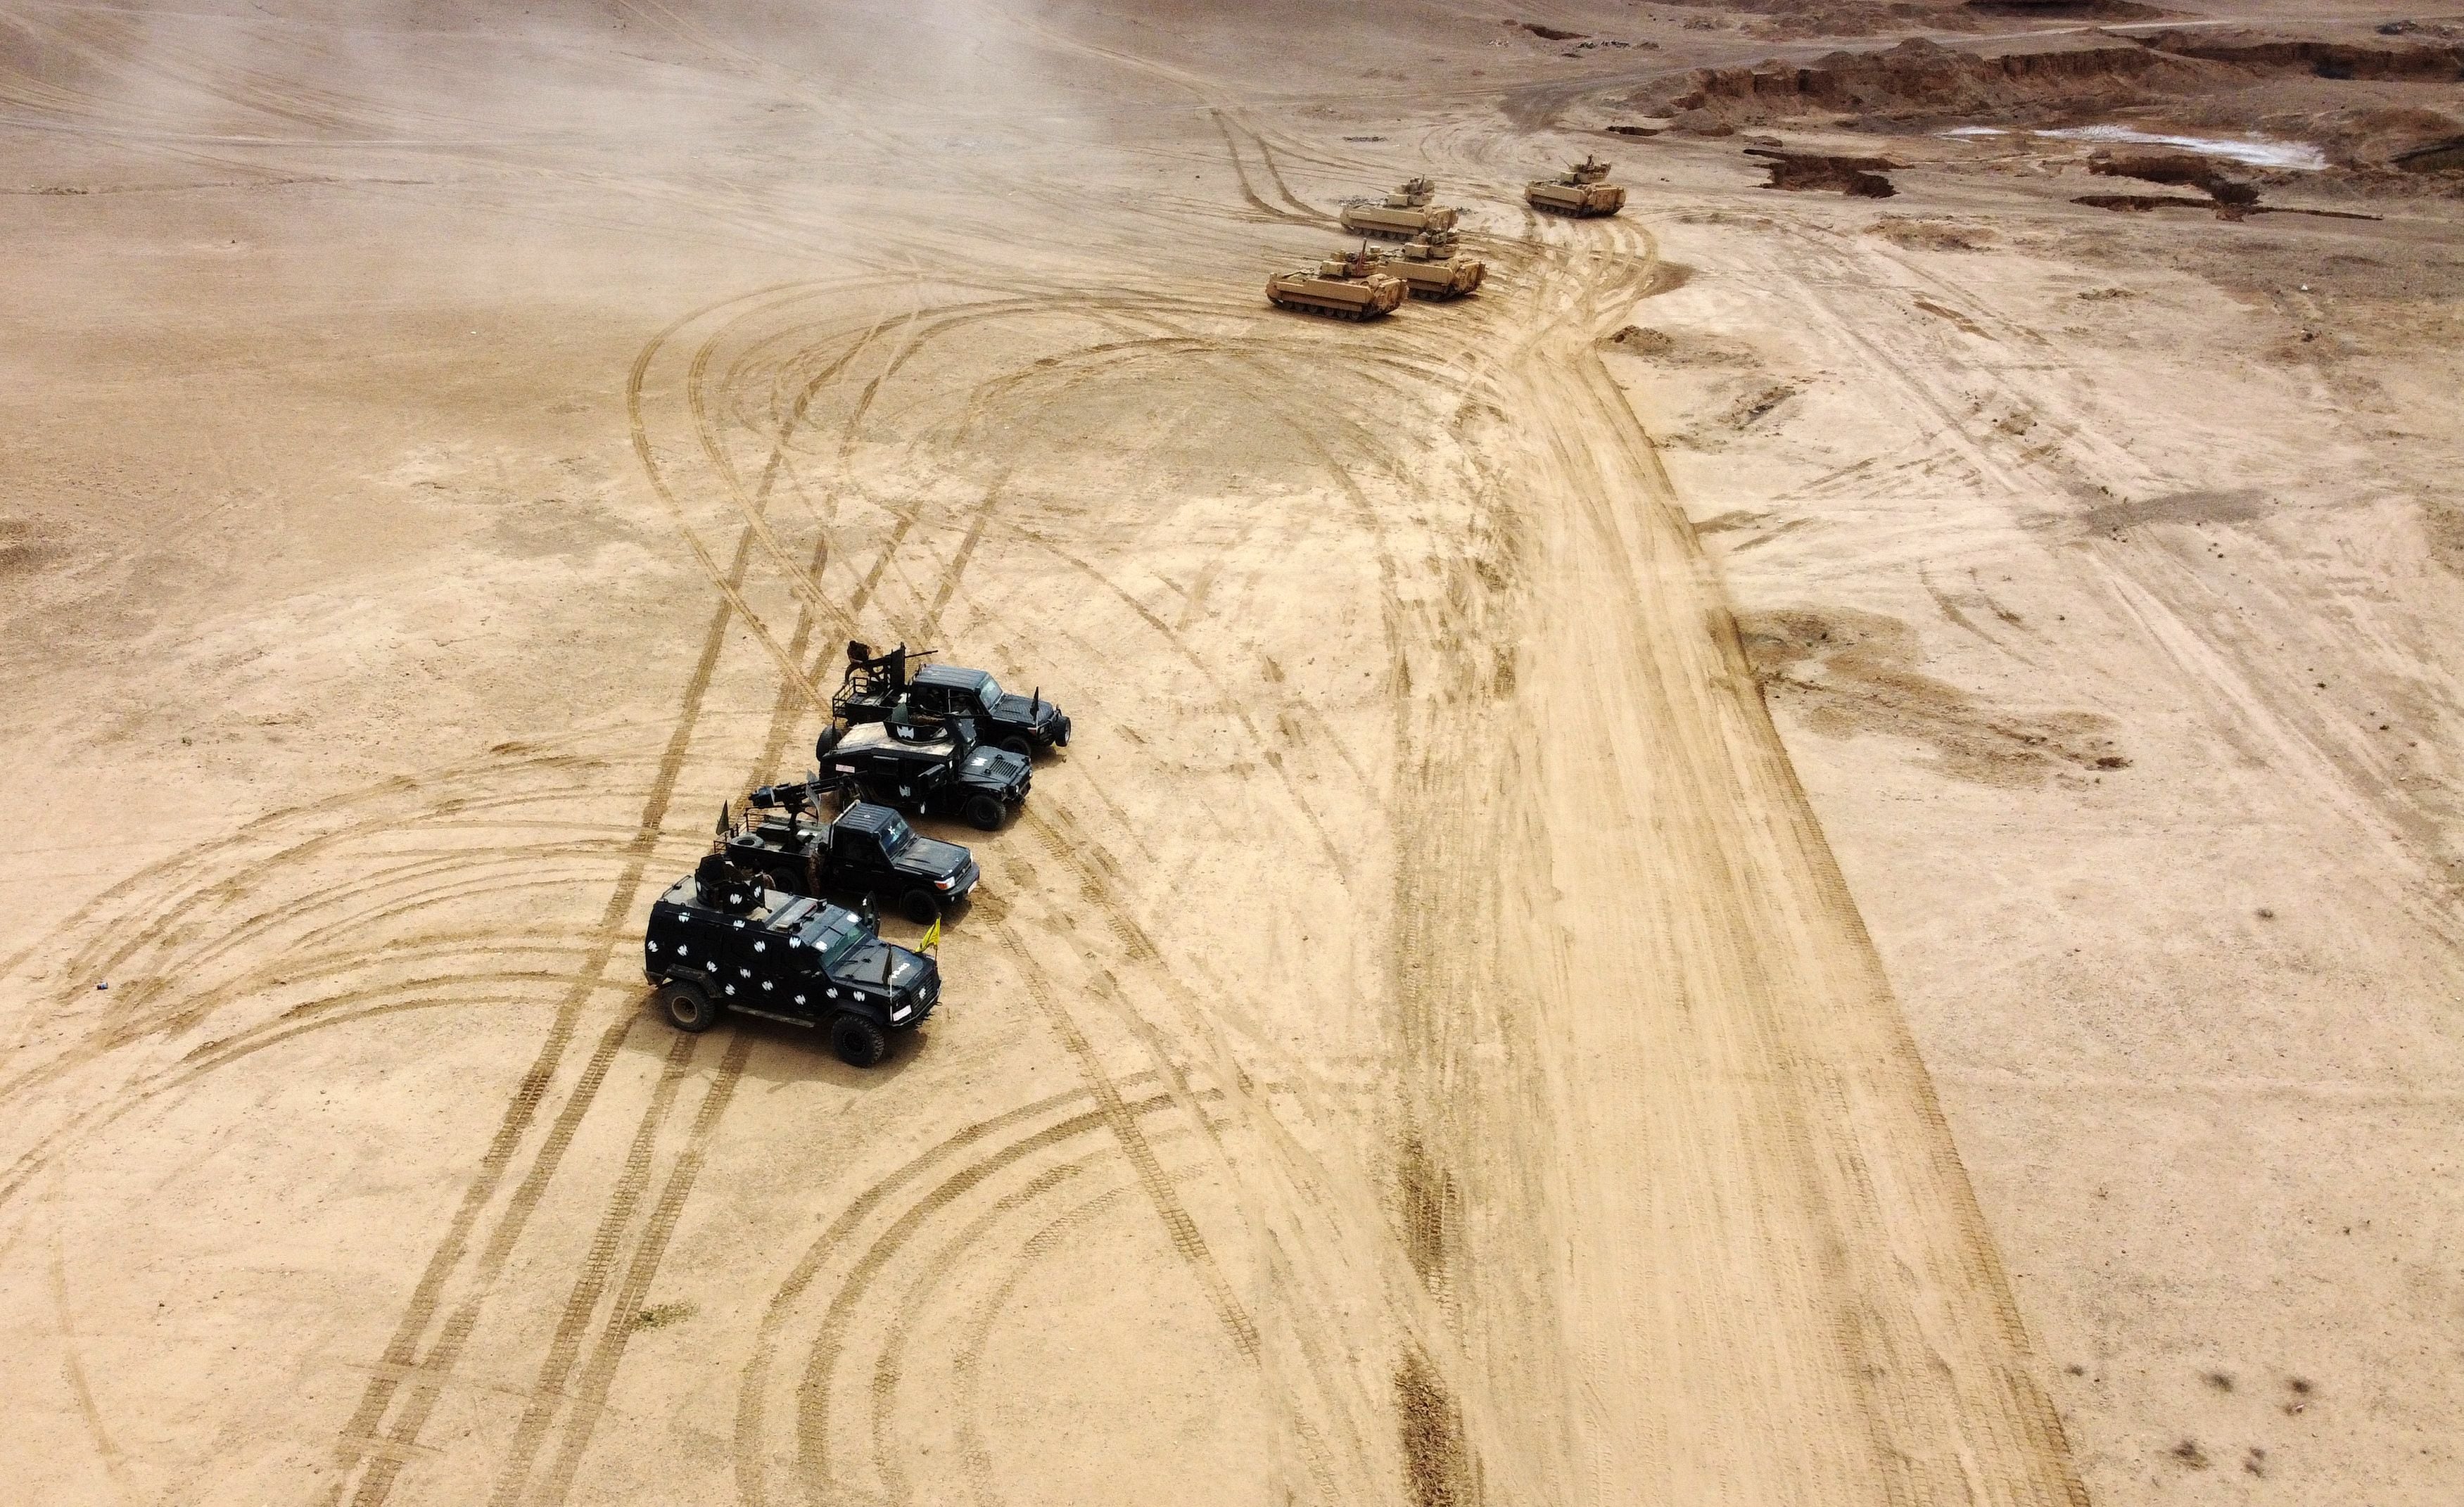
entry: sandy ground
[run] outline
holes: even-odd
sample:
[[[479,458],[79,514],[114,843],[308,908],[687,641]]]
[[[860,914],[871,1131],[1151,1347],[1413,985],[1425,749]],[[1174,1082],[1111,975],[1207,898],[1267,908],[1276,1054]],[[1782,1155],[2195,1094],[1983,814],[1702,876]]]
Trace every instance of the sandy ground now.
[[[1771,192],[1736,141],[1583,130],[1641,70],[1503,22],[1654,41],[1656,69],[1770,56],[1771,12],[1558,5],[1509,17],[1438,7],[704,7],[627,2],[530,8],[16,5],[0,13],[0,1447],[33,1502],[2448,1503],[2464,1497],[2464,836],[2458,826],[2463,207],[2453,195],[2272,190],[2378,221],[2097,210],[2074,148],[1903,135],[1894,200]],[[1079,729],[1011,829],[972,841],[987,879],[944,943],[949,1004],[874,1072],[762,1022],[684,1037],[650,1014],[635,950],[649,898],[702,852],[719,801],[802,766],[847,638],[937,645],[1066,705]],[[1264,275],[1326,251],[1340,198],[1431,171],[1490,268],[1479,297],[1353,327],[1267,310]],[[1631,206],[1607,223],[1531,216],[1522,181],[1585,149],[1617,158]]]

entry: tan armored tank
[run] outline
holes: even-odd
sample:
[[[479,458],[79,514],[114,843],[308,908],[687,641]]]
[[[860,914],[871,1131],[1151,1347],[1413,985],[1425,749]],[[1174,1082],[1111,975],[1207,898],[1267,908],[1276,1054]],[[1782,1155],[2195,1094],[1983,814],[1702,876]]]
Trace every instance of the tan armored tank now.
[[[1587,154],[1586,159],[1556,178],[1533,181],[1527,186],[1527,200],[1535,209],[1578,217],[1616,215],[1626,201],[1623,187],[1604,182],[1613,164],[1597,162]]]
[[[1424,232],[1397,249],[1371,252],[1370,264],[1374,270],[1400,279],[1413,296],[1436,300],[1448,300],[1468,295],[1480,286],[1485,274],[1484,262],[1456,249],[1457,235],[1450,229]]]
[[[1365,252],[1342,252],[1324,260],[1314,269],[1274,274],[1266,286],[1266,296],[1276,306],[1355,320],[1386,316],[1401,304],[1407,288],[1401,279],[1374,270]]]
[[[1339,223],[1349,232],[1404,240],[1430,229],[1452,229],[1459,212],[1453,207],[1433,205],[1435,184],[1428,177],[1419,176],[1405,182],[1382,199],[1366,198],[1348,200],[1339,212]]]

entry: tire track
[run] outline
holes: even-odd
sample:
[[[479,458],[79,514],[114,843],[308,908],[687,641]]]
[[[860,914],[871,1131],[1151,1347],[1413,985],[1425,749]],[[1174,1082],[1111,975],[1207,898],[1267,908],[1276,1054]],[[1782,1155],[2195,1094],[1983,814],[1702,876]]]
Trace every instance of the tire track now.
[[[575,1410],[539,1499],[560,1503],[568,1497],[577,1470],[601,1414],[634,1324],[662,1262],[668,1243],[707,1157],[709,1145],[741,1078],[756,1038],[740,1031],[732,1039],[698,1109],[685,1147],[663,1186],[611,1309],[610,1318],[583,1370]]]
[[[657,1138],[680,1090],[700,1037],[691,1033],[675,1032],[650,1103],[637,1124],[616,1188],[606,1204],[531,1389],[506,1464],[501,1468],[489,1499],[491,1507],[513,1507],[522,1498],[536,1456],[561,1405],[588,1327],[616,1265],[636,1207],[652,1175]],[[715,1085],[704,1104],[726,1103],[720,1085]],[[722,1079],[723,1089],[732,1093],[734,1078]]]
[[[597,948],[590,965],[558,1007],[554,1025],[506,1111],[464,1199],[414,1287],[411,1299],[337,1445],[346,1466],[355,1453],[353,1441],[374,1438],[405,1379],[418,1372],[451,1373],[493,1282],[559,1164],[633,1018],[628,1016],[607,1029],[480,1254],[472,1291],[450,1315],[435,1343],[420,1350],[450,1279],[462,1263],[479,1218],[506,1173],[578,1029],[581,1006],[612,959],[611,940]],[[714,609],[674,725],[644,804],[626,865],[601,916],[600,932],[611,934],[638,898],[648,860],[663,825],[735,612],[746,609],[736,584],[742,580],[754,540],[742,532],[723,579],[725,601]],[[636,449],[663,500],[675,507],[656,470],[641,418],[641,385],[652,357],[697,311],[656,336],[631,369],[627,396]],[[383,1436],[395,1452],[416,1440],[439,1389],[433,1382],[412,1386],[404,1417]],[[386,1498],[399,1470],[398,1458],[375,1456],[349,1496],[356,1507],[375,1507]],[[350,1482],[346,1474],[325,1499],[339,1503]],[[710,564],[696,541],[695,555]]]
[[[734,1458],[737,1496],[748,1507],[767,1507],[763,1444],[770,1369],[787,1316],[844,1243],[905,1187],[949,1157],[1015,1127],[1053,1113],[1088,1096],[1083,1088],[1042,1099],[978,1122],[946,1138],[861,1191],[807,1248],[773,1294],[757,1329],[754,1349],[739,1376]],[[1131,1075],[1120,1082],[1133,1087],[1150,1075]]]
[[[583,1373],[581,1401],[568,1417],[539,1500],[560,1503],[571,1488],[630,1335],[629,1316],[655,1277],[714,1134],[745,1067],[753,1038],[739,1030],[706,1093],[685,1147],[635,1244],[617,1300],[607,1315]],[[522,1499],[537,1459],[560,1415],[565,1392],[621,1244],[652,1171],[651,1153],[674,1096],[665,1076],[636,1128],[633,1146],[604,1212],[599,1232],[571,1292],[491,1499],[498,1507],[512,1507]],[[690,412],[713,466],[724,473],[746,524],[738,543],[738,581],[769,495],[770,479],[794,432],[779,433],[759,497],[746,498],[725,461],[723,447],[708,426],[708,407],[700,389],[715,344],[738,321],[733,319],[697,349],[687,377]],[[801,593],[791,652],[764,741],[763,764],[774,760],[793,713],[793,689],[811,685],[797,669],[818,606],[829,610],[817,594]],[[670,1064],[679,1073],[696,1037],[681,1035]],[[790,298],[758,308],[750,317],[788,305]],[[628,1309],[625,1293],[636,1294]]]
[[[1037,1154],[1110,1129],[1111,1122],[1100,1104],[1097,1108],[1069,1117],[1001,1147],[1000,1150],[959,1167],[896,1217],[852,1265],[834,1293],[816,1336],[799,1389],[798,1432],[800,1469],[809,1493],[824,1491],[838,1482],[829,1466],[830,1387],[868,1294],[930,1220],[971,1192]],[[884,1404],[896,1379],[885,1382],[882,1366],[903,1342],[911,1319],[904,1312],[886,1322],[887,1343],[869,1372],[863,1391],[874,1409],[864,1431],[872,1446],[872,1462],[891,1497],[904,1497],[902,1470],[883,1436]],[[1111,1158],[1111,1151],[1083,1155],[1040,1173],[999,1200],[976,1223],[981,1227],[1028,1204],[1082,1169]],[[1124,1112],[1139,1118],[1177,1106],[1171,1095],[1158,1095],[1123,1104]],[[928,1262],[922,1273],[938,1277],[956,1268]],[[1172,1132],[1159,1130],[1152,1140],[1166,1140]]]
[[[1165,1177],[1148,1141],[1086,1037],[1045,983],[1013,927],[1005,921],[995,924],[994,932],[1006,950],[1021,962],[1021,976],[1030,998],[1077,1062],[1083,1080],[1095,1098],[1099,1113],[1113,1133],[1176,1251],[1187,1262],[1235,1348],[1253,1365],[1261,1358],[1261,1340],[1257,1327],[1232,1290],[1199,1231]]]

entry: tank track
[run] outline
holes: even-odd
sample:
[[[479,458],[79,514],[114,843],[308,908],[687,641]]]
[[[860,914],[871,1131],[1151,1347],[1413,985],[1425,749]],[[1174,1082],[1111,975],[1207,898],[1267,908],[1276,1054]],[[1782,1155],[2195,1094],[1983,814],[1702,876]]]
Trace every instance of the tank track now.
[[[1589,209],[1569,209],[1537,201],[1527,200],[1528,204],[1536,211],[1573,218],[1588,218],[1610,217],[1619,213],[1618,209],[1595,210]]]
[[[1277,307],[1311,315],[1358,322],[1366,318],[1369,312],[1366,307],[1355,309],[1348,308],[1340,309],[1324,307],[1300,301],[1270,297],[1269,301]]]

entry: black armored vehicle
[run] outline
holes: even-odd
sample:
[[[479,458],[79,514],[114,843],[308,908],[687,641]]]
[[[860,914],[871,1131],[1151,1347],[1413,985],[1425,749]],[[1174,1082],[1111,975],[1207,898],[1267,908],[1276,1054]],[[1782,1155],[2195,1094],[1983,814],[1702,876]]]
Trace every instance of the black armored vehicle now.
[[[977,742],[966,721],[912,721],[902,711],[889,720],[860,724],[844,731],[825,730],[817,743],[818,781],[837,786],[855,798],[914,814],[957,816],[981,830],[995,831],[1026,797],[1032,779],[1027,756]]]
[[[773,889],[823,898],[859,895],[879,906],[895,908],[919,925],[938,919],[944,908],[965,899],[980,877],[980,867],[964,846],[919,836],[897,810],[859,800],[828,821],[821,819],[822,800],[831,788],[818,778],[796,784],[761,787],[751,794],[745,819],[723,822],[725,853],[740,867],[759,876]]]
[[[986,670],[930,664],[910,671],[910,662],[922,660],[935,650],[911,651],[903,645],[886,654],[874,655],[868,644],[852,642],[847,646],[848,665],[831,707],[834,716],[850,727],[888,720],[903,706],[917,720],[970,723],[981,743],[1024,756],[1069,744],[1071,720],[1036,689],[1028,698],[1006,692]]]
[[[645,941],[645,973],[658,987],[661,1008],[676,1029],[698,1034],[731,1011],[828,1031],[835,1054],[853,1066],[872,1067],[886,1055],[891,1032],[914,1029],[937,1005],[942,978],[934,958],[883,942],[866,917],[813,898],[769,889],[720,852],[714,852],[654,903]]]

